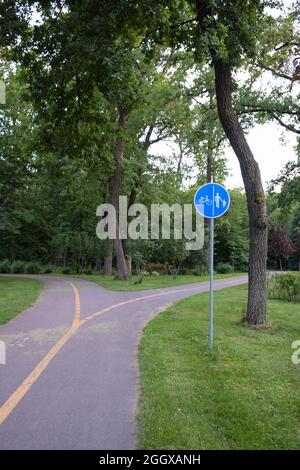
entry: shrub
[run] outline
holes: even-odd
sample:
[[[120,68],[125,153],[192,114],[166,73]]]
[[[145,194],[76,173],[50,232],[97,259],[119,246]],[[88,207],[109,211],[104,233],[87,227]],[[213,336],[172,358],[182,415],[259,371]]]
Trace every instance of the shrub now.
[[[34,261],[26,263],[26,273],[31,274],[39,274],[41,271],[41,267],[40,263]]]
[[[169,264],[167,263],[162,264],[160,263],[150,263],[145,265],[145,270],[147,270],[151,275],[153,271],[159,272],[159,274],[167,274],[169,270]]]
[[[194,275],[197,276],[201,276],[207,274],[208,274],[207,268],[204,266],[199,266],[195,268],[190,272]]]
[[[233,266],[228,263],[221,263],[221,262],[217,264],[215,269],[217,273],[222,274],[232,273],[234,270]]]
[[[53,272],[53,266],[49,265],[47,265],[42,268],[42,272],[45,274],[48,274]]]
[[[268,283],[268,293],[270,298],[292,302],[293,301],[300,301],[300,275],[296,273],[289,273],[287,274],[280,274],[271,276]]]
[[[87,268],[83,270],[82,273],[86,275],[92,275],[93,273],[91,268]]]
[[[189,274],[188,270],[189,269],[185,267],[181,267],[179,271],[181,275],[184,275]]]
[[[16,261],[12,263],[11,268],[11,272],[16,274],[21,273],[25,273],[26,271],[26,263],[23,261]]]
[[[5,259],[6,260],[0,261],[0,273],[11,273],[11,262],[10,264],[9,260]]]
[[[67,275],[71,273],[71,271],[69,267],[65,267],[64,269],[63,267],[62,273],[66,275]]]

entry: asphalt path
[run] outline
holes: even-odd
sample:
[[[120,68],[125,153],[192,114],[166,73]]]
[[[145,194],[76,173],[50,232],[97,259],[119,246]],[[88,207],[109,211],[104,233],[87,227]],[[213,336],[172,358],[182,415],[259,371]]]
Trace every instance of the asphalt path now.
[[[28,276],[44,281],[44,291],[35,304],[7,324],[0,326],[0,340],[5,341],[7,352],[6,365],[0,365],[0,449],[80,449],[114,450],[136,448],[137,428],[136,417],[139,389],[139,376],[137,360],[137,346],[146,323],[167,306],[182,298],[209,290],[209,282],[204,282],[167,288],[133,292],[116,292],[105,289],[95,283],[75,278],[44,276]],[[247,276],[215,280],[215,290],[247,283]]]

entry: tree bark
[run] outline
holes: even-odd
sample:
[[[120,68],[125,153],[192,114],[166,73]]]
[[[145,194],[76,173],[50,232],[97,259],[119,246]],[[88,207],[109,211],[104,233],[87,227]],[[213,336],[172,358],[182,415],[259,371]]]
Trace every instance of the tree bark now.
[[[113,251],[113,244],[112,240],[107,239],[106,241],[105,239],[105,246],[104,265],[104,275],[106,276],[110,276],[112,275],[112,271]]]
[[[129,235],[128,230],[130,222],[132,221],[134,217],[129,216],[128,213],[129,208],[134,204],[135,204],[137,195],[137,186],[133,186],[131,190],[128,201],[127,216],[127,240],[123,240],[123,245],[126,263],[128,275],[128,277],[132,277],[132,257],[131,244],[131,240],[129,239]]]
[[[127,279],[128,275],[125,257],[121,239],[120,236],[118,218],[119,220],[119,199],[121,183],[122,167],[122,161],[124,145],[124,139],[122,134],[119,134],[116,140],[114,152],[115,168],[113,176],[111,179],[109,186],[111,198],[111,202],[115,208],[116,212],[117,221],[116,226],[116,237],[114,241],[115,255],[116,253],[117,269],[118,277],[121,279]],[[129,113],[119,105],[119,115],[118,128],[121,133],[124,129],[127,117]]]
[[[264,323],[266,319],[267,289],[267,275],[266,277],[267,254],[268,224],[266,210],[266,202],[259,167],[248,144],[232,103],[232,85],[231,68],[229,64],[219,59],[214,60],[215,80],[217,103],[219,117],[226,135],[239,161],[246,192],[249,216],[250,235],[249,258],[249,263],[248,272],[249,276],[248,295],[248,303],[246,319],[249,324],[255,325]]]
[[[141,184],[143,172],[143,170],[140,166],[137,176],[136,180],[133,185],[130,192],[128,202],[128,208],[135,204],[138,193],[141,188]],[[125,256],[127,268],[128,276],[131,277],[132,275],[132,261],[131,244],[129,238],[123,241],[123,245]],[[154,124],[150,124],[146,134],[145,139],[143,143],[143,149],[146,153],[152,144],[151,139],[154,129]],[[130,223],[134,218],[129,216],[127,210],[127,230]],[[128,232],[127,235],[128,238]]]
[[[113,240],[107,239],[106,239],[104,243],[104,263],[103,272],[105,276],[111,276],[112,274],[113,253]],[[106,200],[111,203],[111,197],[110,190],[111,192],[110,183],[107,184],[106,193]]]

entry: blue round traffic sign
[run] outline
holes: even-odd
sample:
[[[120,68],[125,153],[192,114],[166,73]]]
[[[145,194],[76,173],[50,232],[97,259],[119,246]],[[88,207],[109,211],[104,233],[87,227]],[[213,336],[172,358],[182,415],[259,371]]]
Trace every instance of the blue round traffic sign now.
[[[230,197],[228,191],[221,185],[217,183],[207,183],[198,189],[194,197],[194,204],[196,209],[200,215],[206,218],[216,218],[224,215],[227,211],[230,205]]]

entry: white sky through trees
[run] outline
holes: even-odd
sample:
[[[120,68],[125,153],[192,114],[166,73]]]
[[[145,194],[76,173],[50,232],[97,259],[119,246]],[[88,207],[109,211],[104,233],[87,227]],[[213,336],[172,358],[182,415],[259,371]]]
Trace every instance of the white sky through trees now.
[[[286,162],[296,159],[295,147],[296,143],[296,134],[287,131],[283,131],[283,128],[270,122],[269,124],[257,125],[250,130],[247,139],[250,146],[259,165],[265,189],[269,181],[277,176]],[[227,183],[230,188],[239,187],[243,187],[243,183],[238,161],[232,149],[228,148],[225,152],[225,155],[228,160],[228,167],[230,174],[227,179]],[[284,144],[280,139],[284,136]]]

